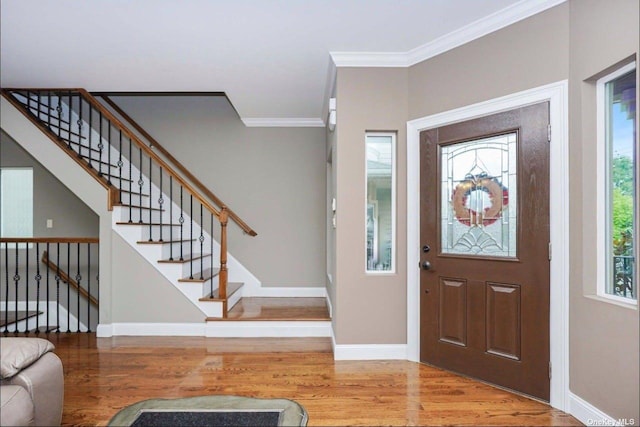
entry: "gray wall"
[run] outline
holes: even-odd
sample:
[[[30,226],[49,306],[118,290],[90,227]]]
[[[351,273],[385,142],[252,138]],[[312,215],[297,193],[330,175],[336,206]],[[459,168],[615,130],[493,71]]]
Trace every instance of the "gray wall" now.
[[[246,128],[225,97],[154,97],[113,97],[114,101],[155,138],[200,180],[258,233],[257,237],[246,236],[234,225],[229,226],[229,251],[267,286],[281,286],[324,287],[326,282],[325,251],[325,132],[323,128]]]
[[[53,175],[31,156],[8,135],[4,131],[0,131],[0,167],[32,167],[34,183],[34,226],[33,231],[34,237],[98,237],[99,231],[99,217],[74,194],[68,189]],[[53,219],[53,229],[46,228],[46,219]]]
[[[634,56],[638,60],[640,2],[633,0],[600,1],[581,0],[570,2],[570,41],[569,106],[570,128],[570,212],[572,220],[570,224],[571,247],[570,332],[570,387],[573,392],[615,418],[633,418],[639,421],[639,319],[637,306],[631,309],[598,300],[596,295],[596,236],[595,231],[597,201],[594,189],[596,185],[596,110],[595,81],[613,66]]]
[[[407,121],[566,79],[570,80],[570,213],[571,217],[570,330],[570,390],[611,416],[638,419],[638,310],[625,308],[593,299],[595,264],[594,228],[596,203],[594,199],[595,137],[594,94],[589,78],[638,52],[638,2],[634,0],[573,0],[406,69],[339,68],[337,75],[338,128],[336,132],[337,162],[338,227],[336,238],[337,257],[334,310],[338,320],[334,325],[337,344],[390,344],[406,342],[406,275],[405,230],[406,188],[406,136],[404,130]],[[398,134],[398,274],[385,277],[366,276],[361,266],[364,258],[364,131],[369,130],[397,130]]]

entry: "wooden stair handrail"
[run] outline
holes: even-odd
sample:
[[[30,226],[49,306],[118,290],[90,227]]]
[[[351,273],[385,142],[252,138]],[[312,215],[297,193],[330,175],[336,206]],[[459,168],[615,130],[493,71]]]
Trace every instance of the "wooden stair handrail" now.
[[[141,126],[111,99],[105,95],[100,95],[103,100],[110,106],[132,126],[151,143],[151,147],[158,150],[160,152],[175,165],[177,169],[187,177],[190,181],[194,183],[196,187],[218,206],[222,207],[226,205],[199,180],[167,150]],[[227,211],[229,218],[233,220],[243,231],[251,236],[255,236],[258,234],[233,211],[227,207]]]
[[[88,102],[99,111],[124,134],[159,165],[178,182],[197,200],[208,210],[218,218],[220,217],[220,211],[213,206],[178,173],[152,150],[136,135],[127,128],[112,112],[107,109],[85,89],[79,89],[79,91],[85,99]]]
[[[67,283],[77,291],[81,295],[85,298],[93,305],[97,308],[100,306],[97,299],[91,295],[74,280],[63,270],[58,267],[53,261],[49,260],[48,256],[47,251],[44,251],[42,256],[41,261],[44,264],[49,268],[56,271],[56,273],[60,278],[63,282]]]

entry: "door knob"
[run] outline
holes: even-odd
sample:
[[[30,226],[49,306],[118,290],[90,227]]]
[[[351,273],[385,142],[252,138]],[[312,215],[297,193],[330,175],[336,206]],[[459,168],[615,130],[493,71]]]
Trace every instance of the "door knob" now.
[[[430,270],[431,268],[431,263],[428,261],[424,261],[421,266],[423,270]]]

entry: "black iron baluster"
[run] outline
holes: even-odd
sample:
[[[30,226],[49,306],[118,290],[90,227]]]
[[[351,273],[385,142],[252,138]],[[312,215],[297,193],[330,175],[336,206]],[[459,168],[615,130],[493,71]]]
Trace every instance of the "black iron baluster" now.
[[[4,242],[5,256],[5,291],[6,299],[5,297],[4,324],[4,331],[5,335],[8,331],[8,318],[9,308],[8,304],[9,300],[9,259],[8,255],[9,251],[8,242]],[[16,300],[17,302],[17,297]]]
[[[133,181],[132,178],[132,160],[133,162],[132,153],[132,142],[130,137],[129,140],[129,155],[128,159],[129,163],[129,219],[128,223],[132,223],[132,203],[133,199],[132,186]]]
[[[213,298],[213,264],[213,233],[214,217],[213,213],[210,213],[210,252],[211,254],[209,258],[210,260],[210,297]]]
[[[203,206],[201,202],[200,207],[200,224],[201,232],[199,237],[200,245],[200,252],[201,256],[200,261],[200,280],[204,280],[203,273],[203,264],[204,260],[203,253],[204,233],[203,211]]]
[[[46,313],[46,332],[49,332],[50,326],[50,269],[49,264],[50,248],[50,244],[48,241],[46,244],[47,261],[46,270],[46,299],[47,303],[46,305],[47,309]]]
[[[51,115],[52,115],[51,111],[55,109],[52,106],[52,98],[51,91],[47,91],[47,125],[50,130],[51,128]]]
[[[143,223],[142,216],[142,196],[143,186],[144,182],[142,178],[142,172],[143,162],[142,149],[140,146],[139,151],[139,178],[138,182],[139,190],[139,204],[138,208],[139,212],[139,223]]]
[[[19,285],[20,277],[18,268],[19,264],[19,258],[18,251],[19,245],[16,241],[15,246],[15,273],[13,278],[15,285],[15,318],[17,321],[18,317]],[[14,333],[18,333],[18,321],[14,325]]]
[[[40,259],[40,246],[39,242],[36,242],[36,274],[35,278],[36,282],[36,313],[37,311],[36,320],[36,329],[35,333],[38,335],[40,326],[39,322],[40,318],[40,285],[41,279],[39,257]]]
[[[77,249],[77,272],[76,276],[77,294],[77,325],[76,332],[80,332],[80,320],[81,316],[80,315],[81,311],[80,310],[81,282],[82,276],[81,278],[80,267],[81,262],[80,257],[80,242],[76,243]]]
[[[90,282],[91,274],[91,243],[87,243],[87,292],[88,296],[87,307],[87,333],[91,332],[90,310],[91,308],[91,280]]]
[[[160,196],[158,200],[159,206],[161,210],[160,219],[159,224],[160,222],[159,241],[162,242],[163,240],[163,216],[162,212],[164,202],[163,193],[163,170],[161,165],[159,169],[160,173],[160,186],[159,193],[160,191]]]
[[[83,110],[82,99],[80,95],[78,93],[78,108],[79,108],[77,124],[78,124],[78,151],[79,153],[82,147],[82,141],[83,121]]]
[[[26,310],[28,313],[29,309],[29,243],[25,243],[26,249],[26,256],[25,265],[26,269],[25,276],[26,280],[25,285],[25,294]],[[27,333],[28,331],[28,325],[29,321],[28,317],[25,321],[25,328],[24,332]]]
[[[103,121],[102,112],[99,112],[99,123],[98,136],[99,140],[97,145],[99,152],[98,169],[99,167],[99,176],[103,176],[102,169],[102,151],[104,146],[102,141],[103,137],[102,126],[103,128]],[[108,182],[109,180],[109,175],[107,178]],[[109,173],[109,171],[106,172]]]
[[[119,185],[117,189],[122,190],[122,169],[123,165],[122,156],[122,131],[123,130],[119,129],[119,158],[117,164],[119,171],[119,175],[118,177],[119,181]],[[122,204],[122,191],[118,192],[119,200],[119,204]]]
[[[60,243],[56,243],[57,247],[56,258],[56,274],[55,278],[56,282],[56,321],[57,319],[56,328],[56,333],[60,333],[60,292],[60,268],[59,270],[60,262]]]
[[[189,278],[193,280],[193,261],[194,263],[193,250],[193,196],[194,195],[190,194],[190,234],[189,238],[190,246],[190,253],[192,254],[190,262],[190,274]],[[181,238],[180,246],[182,247],[183,243]]]
[[[108,164],[107,168],[108,178],[108,182],[111,186],[111,177],[112,173],[111,166],[112,166],[111,159],[111,144],[112,146],[111,137],[111,133],[112,125],[111,121],[107,118],[108,130],[108,137],[106,149],[107,149],[107,162]]]
[[[67,305],[66,303],[67,311],[67,333],[71,333],[70,326],[70,309],[71,305],[70,296],[70,277],[68,273],[67,275]],[[71,272],[70,253],[70,243],[67,243],[67,272],[69,273]]]
[[[89,107],[89,124],[88,129],[89,127],[88,144],[88,163],[90,168],[93,168],[92,161],[92,142],[93,114],[93,108]],[[82,157],[81,151],[82,149],[82,145],[79,145],[80,156]]]
[[[149,182],[149,241],[153,241],[152,234],[152,202],[153,198],[152,193],[152,159],[150,155],[149,157],[149,174],[148,178]]]
[[[72,113],[73,99],[72,92],[68,91],[69,104],[68,107],[68,119],[69,123],[68,136],[67,140],[69,149],[72,149],[72,140],[71,142],[72,136]]]
[[[172,190],[172,183],[173,179],[171,174],[169,177],[169,204],[170,208],[169,223],[170,238],[169,241],[171,242],[173,239],[173,219],[172,212],[173,208],[172,197],[173,197]],[[170,246],[170,256],[169,260],[173,262],[173,248],[171,244]]]
[[[183,199],[183,188],[181,184],[180,189],[180,205],[181,213],[179,218],[180,230],[180,241],[184,240],[183,239],[183,226],[184,222]],[[184,261],[183,254],[183,248],[181,244],[180,246],[180,261]]]

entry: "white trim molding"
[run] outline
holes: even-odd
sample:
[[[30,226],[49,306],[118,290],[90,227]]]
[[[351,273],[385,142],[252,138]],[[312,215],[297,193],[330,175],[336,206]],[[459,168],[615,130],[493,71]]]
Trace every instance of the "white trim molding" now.
[[[568,406],[569,363],[568,350],[569,265],[568,148],[568,82],[565,80],[547,85],[407,122],[407,292],[407,354],[409,360],[420,361],[420,302],[418,297],[420,286],[420,272],[417,266],[420,259],[420,147],[420,131],[546,101],[550,103],[551,136],[550,157],[550,181],[555,183],[550,189],[550,237],[553,253],[550,268],[551,289],[550,294],[550,359],[553,369],[550,400],[551,406],[566,411]]]
[[[567,0],[522,0],[516,3],[485,17],[470,23],[459,29],[444,35],[432,41],[405,52],[329,52],[337,67],[408,67],[460,46],[522,20],[556,6]]]
[[[569,410],[567,411],[581,422],[587,426],[618,426],[623,424],[617,420],[611,417],[586,401],[569,391]]]
[[[241,118],[246,127],[325,127],[325,122],[320,118]]]

